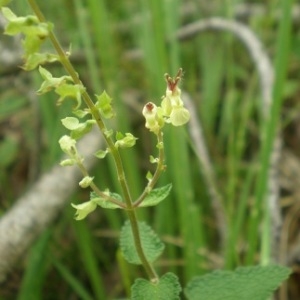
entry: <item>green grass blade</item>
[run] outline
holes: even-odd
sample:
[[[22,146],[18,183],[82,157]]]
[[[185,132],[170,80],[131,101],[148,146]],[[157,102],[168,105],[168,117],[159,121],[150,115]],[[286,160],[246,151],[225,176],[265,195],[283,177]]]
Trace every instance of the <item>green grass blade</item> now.
[[[106,298],[105,289],[102,276],[98,266],[97,259],[95,254],[95,250],[93,245],[91,233],[87,225],[84,221],[73,222],[76,233],[77,240],[79,249],[83,264],[83,266],[87,273],[93,290],[95,299],[101,300]]]
[[[266,178],[269,167],[268,167],[272,151],[278,128],[280,124],[280,114],[282,106],[284,87],[286,80],[291,41],[291,33],[293,0],[287,0],[282,3],[282,16],[279,28],[276,48],[275,71],[275,78],[273,96],[274,103],[271,109],[270,123],[266,130],[265,136],[269,137],[263,150],[262,156],[265,157],[265,166],[266,170],[262,177]],[[272,243],[271,239],[272,233],[272,217],[271,215],[272,211],[268,202],[264,208],[262,237],[261,254],[261,263],[266,265],[266,264],[270,263],[272,255]],[[263,197],[264,193],[264,189],[262,188],[258,190],[258,198]]]
[[[191,169],[190,165],[188,145],[185,132],[183,128],[171,128],[171,129],[167,136],[169,140],[166,147],[167,148],[168,166],[168,175],[172,181],[173,185],[173,192],[170,200],[173,207],[175,202],[178,214],[176,214],[176,218],[172,220],[174,224],[173,226],[178,226],[183,240],[183,254],[185,263],[184,272],[184,277],[186,280],[197,274],[201,273],[200,265],[202,264],[202,259],[199,254],[195,250],[203,248],[204,234],[201,212],[201,199],[195,198]]]
[[[249,227],[249,250],[247,254],[247,263],[250,264],[254,263],[254,258],[260,236],[257,234],[259,223],[262,216],[263,226],[262,244],[261,253],[261,262],[265,264],[270,260],[271,254],[271,245],[270,241],[271,233],[271,213],[270,208],[266,202],[266,197],[270,164],[270,160],[275,137],[277,133],[280,120],[280,112],[282,105],[282,98],[284,85],[286,76],[289,53],[291,34],[291,13],[293,0],[282,1],[282,17],[280,23],[277,40],[275,64],[275,78],[273,94],[273,99],[269,115],[262,129],[262,147],[260,157],[260,163],[261,167],[256,186],[256,198],[253,212]]]
[[[66,267],[61,263],[57,260],[53,260],[53,263],[55,267],[58,271],[62,277],[71,287],[74,292],[83,300],[90,300],[94,299],[88,292],[79,280],[69,271],[67,267]]]
[[[74,0],[76,11],[78,23],[78,27],[83,45],[83,49],[87,60],[87,68],[89,73],[89,77],[91,81],[91,85],[96,93],[100,94],[101,90],[101,82],[99,74],[99,68],[97,65],[97,58],[93,47],[92,36],[91,32],[89,32],[88,27],[88,16],[86,8],[85,8],[82,0]]]
[[[31,249],[26,269],[19,292],[17,300],[43,299],[43,295],[42,292],[46,277],[46,271],[48,264],[48,259],[47,261],[48,253],[48,247],[51,234],[51,230],[46,230],[41,236]]]

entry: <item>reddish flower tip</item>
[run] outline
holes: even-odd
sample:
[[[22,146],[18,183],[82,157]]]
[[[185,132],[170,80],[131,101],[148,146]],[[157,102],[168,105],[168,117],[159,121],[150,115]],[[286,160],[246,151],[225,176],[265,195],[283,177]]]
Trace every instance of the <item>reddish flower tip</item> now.
[[[151,112],[152,111],[154,107],[153,103],[149,102],[145,105],[146,107],[149,112]]]
[[[173,92],[174,92],[175,88],[176,88],[179,81],[181,80],[183,71],[182,68],[179,68],[178,73],[177,71],[176,77],[172,78],[167,72],[164,76],[165,76],[165,79],[167,83],[168,89]]]

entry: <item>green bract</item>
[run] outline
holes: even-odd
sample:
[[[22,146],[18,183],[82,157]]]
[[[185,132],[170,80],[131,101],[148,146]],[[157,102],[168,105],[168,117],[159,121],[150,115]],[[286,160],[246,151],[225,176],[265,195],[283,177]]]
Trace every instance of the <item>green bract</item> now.
[[[46,53],[33,53],[35,54],[31,54],[27,59],[23,67],[23,69],[28,71],[31,70],[35,69],[38,66],[47,62],[50,63],[57,61],[59,61],[59,56],[54,54]]]
[[[67,81],[72,81],[72,77],[68,76],[65,75],[57,78],[52,76],[52,74],[46,69],[40,66],[39,67],[39,71],[41,75],[44,80],[40,88],[37,92],[39,94],[43,94],[48,92],[52,90],[53,89],[55,89],[63,83]]]
[[[82,122],[81,124],[78,119],[74,117],[67,117],[61,120],[63,125],[68,129],[71,130],[75,130],[81,127],[82,126]]]
[[[137,138],[132,135],[131,133],[125,133],[125,138],[122,133],[118,132],[116,135],[117,142],[116,140],[115,145],[118,149],[118,147],[122,148],[126,148],[133,147],[135,145]]]
[[[72,166],[76,164],[77,162],[77,160],[73,159],[69,158],[71,159],[66,159],[60,162],[60,165],[63,166]]]
[[[108,138],[109,138],[113,135],[114,131],[111,129],[107,129],[104,131],[104,135]]]
[[[71,131],[71,137],[76,140],[80,138],[87,133],[92,129],[92,126],[97,122],[94,120],[88,120],[84,122],[80,123],[78,119],[74,117],[67,117],[61,120],[63,125],[68,129]]]
[[[81,105],[81,94],[85,92],[85,88],[82,85],[78,84],[71,84],[64,82],[55,89],[55,91],[60,97],[57,102],[59,104],[61,104],[64,99],[69,97],[75,99],[77,103],[76,107],[74,107],[75,110],[79,108]]]
[[[21,33],[25,35],[23,42],[25,53],[25,59],[39,50],[41,45],[49,34],[53,27],[53,25],[49,23],[44,23],[40,22],[36,16],[28,15],[30,16],[20,17],[16,16],[9,8],[3,6],[2,11],[5,18],[9,21],[5,29],[5,34],[11,35],[15,35]]]
[[[49,71],[44,68],[40,66],[39,71],[44,81],[41,86],[37,93],[43,94],[52,90],[55,89],[55,91],[60,97],[57,102],[61,104],[64,99],[68,97],[72,98],[76,100],[77,104],[74,110],[77,110],[81,105],[81,95],[85,92],[85,88],[80,84],[73,84],[73,79],[69,76],[53,77]]]
[[[92,182],[94,178],[95,177],[86,176],[79,182],[79,186],[83,188],[85,188],[89,187]]]
[[[151,154],[149,159],[151,164],[152,162],[154,164],[159,162],[159,159],[154,157],[153,157]]]
[[[86,116],[90,113],[86,108],[86,110],[76,109],[78,110],[73,110],[73,114],[79,118],[82,118]]]
[[[99,109],[102,116],[107,119],[113,118],[115,114],[114,112],[111,104],[112,100],[105,91],[100,95],[96,95],[97,101],[95,104],[95,106]]]
[[[98,158],[103,159],[109,151],[108,149],[104,150],[99,150],[95,153],[93,154]]]

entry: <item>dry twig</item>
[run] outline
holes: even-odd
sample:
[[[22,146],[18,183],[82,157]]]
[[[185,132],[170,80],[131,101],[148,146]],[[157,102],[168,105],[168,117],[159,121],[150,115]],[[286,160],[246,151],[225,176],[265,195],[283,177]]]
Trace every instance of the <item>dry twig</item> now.
[[[178,39],[183,40],[190,39],[201,32],[209,30],[227,31],[232,33],[236,37],[244,44],[250,55],[257,69],[260,79],[263,115],[266,120],[268,118],[271,110],[274,79],[274,72],[273,67],[267,54],[264,50],[260,41],[252,31],[248,27],[241,23],[232,20],[228,20],[220,18],[209,18],[211,19],[202,20],[183,27],[178,31],[176,35]],[[222,214],[223,210],[221,200],[216,188],[212,169],[202,132],[202,128],[196,119],[197,117],[192,115],[190,127],[190,133],[196,144],[197,155],[203,168],[204,173],[212,198],[215,214],[219,221],[219,230],[222,240],[225,240],[226,227],[225,218]],[[281,224],[281,216],[279,202],[279,186],[277,177],[277,167],[281,150],[281,136],[278,134],[274,142],[272,150],[269,172],[267,206],[271,211],[273,232],[272,237],[273,249],[278,249],[278,240]],[[192,101],[187,101],[191,111],[197,111],[192,106]]]
[[[56,165],[48,173],[43,175],[37,183],[23,196],[14,205],[0,220],[0,283],[4,280],[8,273],[15,264],[24,254],[29,247],[50,223],[51,224],[68,202],[70,197],[76,188],[81,175],[76,166],[72,167],[63,167]],[[99,149],[100,139],[99,133],[94,130],[83,138],[78,144],[79,152],[86,158],[85,163],[87,168],[91,168],[96,160],[90,155]]]

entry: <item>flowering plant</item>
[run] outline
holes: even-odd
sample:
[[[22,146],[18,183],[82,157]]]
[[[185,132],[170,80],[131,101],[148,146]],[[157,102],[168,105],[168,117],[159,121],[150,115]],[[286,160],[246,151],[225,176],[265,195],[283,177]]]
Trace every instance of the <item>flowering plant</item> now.
[[[170,124],[176,127],[184,125],[190,120],[190,113],[184,106],[179,85],[182,75],[181,67],[175,77],[165,74],[165,78],[167,85],[166,92],[158,106],[152,102],[146,103],[141,113],[145,116],[145,127],[156,136],[158,153],[157,157],[150,156],[150,161],[156,164],[156,169],[152,175],[149,171],[146,176],[148,181],[144,189],[137,199],[133,199],[127,181],[120,152],[124,148],[134,147],[138,139],[131,133],[127,132],[115,131],[107,125],[108,120],[116,116],[112,104],[112,100],[105,91],[93,99],[80,79],[69,59],[70,53],[63,50],[53,31],[53,24],[48,23],[35,0],[27,0],[35,15],[18,17],[6,5],[10,0],[1,0],[0,5],[3,14],[8,21],[5,32],[9,35],[15,35],[21,33],[23,37],[24,57],[25,62],[23,69],[28,71],[37,68],[44,81],[36,93],[41,94],[53,91],[58,95],[58,105],[69,98],[76,102],[72,110],[72,115],[61,120],[63,126],[69,130],[69,134],[61,137],[59,143],[62,150],[68,157],[61,162],[62,166],[77,165],[82,173],[82,177],[79,184],[82,188],[91,188],[90,199],[84,203],[71,205],[76,209],[75,216],[76,221],[84,219],[98,207],[106,209],[121,209],[127,214],[128,218],[121,230],[120,239],[120,248],[124,257],[129,263],[143,266],[148,279],[140,278],[136,279],[131,289],[131,299],[165,299],[172,300],[178,299],[182,288],[176,275],[170,272],[160,276],[155,269],[154,263],[164,251],[164,245],[152,228],[143,222],[139,222],[136,211],[141,207],[155,206],[168,197],[172,187],[171,183],[156,189],[157,182],[162,172],[166,170],[163,134],[164,125]],[[194,278],[187,286],[184,293],[189,300],[207,299],[263,299],[268,297],[273,290],[290,273],[289,269],[277,266],[241,268],[235,272],[223,271],[215,272],[202,277]],[[114,162],[119,183],[122,191],[121,195],[112,192],[108,189],[102,190],[96,184],[97,178],[90,175],[84,164],[84,159],[79,152],[76,146],[78,140],[90,131],[96,125],[106,142],[106,149],[99,149],[94,155],[101,160],[107,155],[111,155]],[[50,71],[41,65],[60,62],[68,73],[60,77],[54,77]],[[51,40],[55,53],[41,52],[41,46],[47,38]],[[243,286],[247,281],[247,295]],[[272,273],[272,278],[266,279],[268,273]],[[260,285],[263,280],[265,285]]]

